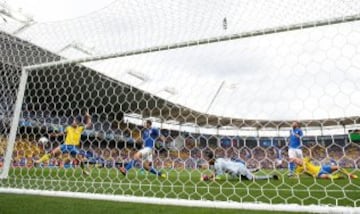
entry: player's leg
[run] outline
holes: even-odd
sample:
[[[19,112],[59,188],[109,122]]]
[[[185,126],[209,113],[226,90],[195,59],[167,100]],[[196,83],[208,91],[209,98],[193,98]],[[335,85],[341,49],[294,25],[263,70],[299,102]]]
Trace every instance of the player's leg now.
[[[297,149],[295,150],[296,154],[296,157],[302,159],[304,158],[303,155],[302,149]]]
[[[83,155],[77,155],[80,157],[76,158],[79,160],[80,168],[81,168],[84,175],[90,175],[90,173],[86,167],[85,168],[85,163],[84,163],[85,161],[83,157],[81,156]]]
[[[260,176],[258,175],[254,175],[251,170],[250,170],[243,164],[239,164],[237,174],[240,178],[244,178],[248,180],[259,180],[276,179],[277,181],[278,177],[277,175],[264,175]]]
[[[252,173],[254,173],[259,171],[261,169],[257,168],[253,168],[251,169],[247,169]]]
[[[303,158],[303,154],[301,149],[289,149],[289,176],[293,176],[295,172],[296,166],[295,159],[299,159],[302,160]]]
[[[152,150],[147,148],[143,154],[143,167],[151,173],[153,174],[161,177],[166,178],[166,175],[159,171],[155,169],[152,165],[153,160],[152,159]]]
[[[85,167],[85,157],[81,154],[79,150],[76,146],[72,146],[70,149],[70,155],[71,157],[75,157],[76,160],[78,160],[81,170],[82,168],[83,175],[89,175],[90,173]]]
[[[264,180],[273,179],[278,180],[279,178],[279,176],[274,174],[275,175],[256,175],[252,174],[249,170],[245,175],[245,178],[249,180]]]
[[[327,174],[322,174],[318,176],[318,178],[325,179],[339,179],[340,177],[335,175]]]
[[[147,160],[143,160],[143,168],[153,174],[159,176],[161,176],[161,172],[157,171],[156,169],[152,167],[152,162],[151,162]]]
[[[252,179],[257,180],[266,180],[270,179],[279,180],[279,176],[275,174],[273,175],[264,175],[260,176],[258,175],[254,176],[254,178]]]
[[[69,165],[71,162],[71,158],[69,154],[67,153],[63,153],[57,157],[59,158],[57,159],[60,159],[59,165],[62,169],[63,167],[64,169],[65,165]]]
[[[65,163],[66,160],[67,163],[71,163],[73,160],[74,159],[71,154],[71,150],[72,146],[63,144],[62,146],[61,144],[60,151],[61,155],[59,156],[57,157],[59,157],[60,165]]]
[[[288,151],[289,160],[288,167],[289,172],[288,176],[293,176],[295,171],[296,165],[294,162],[294,158],[297,158],[296,151],[296,149],[289,148]]]
[[[248,180],[253,180],[257,179],[259,180],[264,179],[268,179],[268,177],[256,176],[243,164],[242,163],[238,163],[237,167],[239,168],[236,171],[230,172],[231,175],[235,177],[235,176],[240,178],[240,179],[244,178]]]
[[[333,172],[338,170],[339,172],[350,178],[354,179],[358,178],[358,176],[350,173],[349,171],[344,168],[342,168],[338,166],[331,166],[331,168]]]
[[[276,156],[276,161],[277,165],[281,165],[283,159],[282,157],[282,153],[281,155],[282,151],[280,148],[279,148],[275,146],[274,147],[274,148]]]
[[[127,171],[134,167],[136,162],[142,159],[143,155],[142,153],[143,149],[140,150],[134,154],[133,158],[125,167],[126,171]]]
[[[38,164],[46,161],[47,161],[52,157],[57,155],[58,154],[62,151],[62,147],[66,145],[63,145],[65,144],[61,145],[57,147],[54,149],[49,153],[44,154],[39,160],[38,160],[34,162]]]
[[[291,169],[290,176],[298,176],[298,173],[296,171],[298,163],[301,162],[301,165],[303,165],[302,160],[304,159],[302,149],[293,149],[295,153],[294,157],[292,158],[291,165]]]
[[[322,165],[320,171],[318,175],[318,178],[325,179],[332,179],[332,180],[341,178],[342,177],[338,175],[340,174],[332,174],[332,172],[336,171],[338,168],[338,166]]]
[[[142,156],[142,150],[144,149],[140,150],[133,155],[133,159],[128,162],[129,163],[122,165],[124,166],[119,167],[119,171],[124,175],[126,175],[129,170],[134,167],[134,166],[136,162],[136,161],[141,160]]]
[[[332,173],[337,171],[341,172],[346,175],[349,176],[349,172],[348,174],[347,171],[342,171],[339,166],[335,165],[322,165],[319,175],[319,177],[324,178],[332,179],[336,179],[340,178],[339,174],[332,175]],[[322,177],[321,174],[324,174]]]

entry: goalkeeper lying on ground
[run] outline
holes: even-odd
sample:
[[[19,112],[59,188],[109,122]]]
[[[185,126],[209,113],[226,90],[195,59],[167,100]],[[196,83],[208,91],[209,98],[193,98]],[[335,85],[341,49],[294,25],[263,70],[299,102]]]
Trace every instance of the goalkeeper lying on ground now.
[[[295,170],[295,174],[299,175],[302,173],[304,173],[314,177],[325,179],[336,179],[343,178],[342,175],[344,175],[349,178],[356,179],[358,176],[355,175],[350,173],[345,169],[338,167],[340,166],[334,165],[315,165],[309,160],[311,159],[307,157],[302,159],[300,158],[294,158],[294,162],[297,166]],[[333,173],[335,172],[340,172],[338,173]]]
[[[206,175],[202,175],[200,179],[204,181],[211,180],[222,180],[224,176],[226,173],[232,176],[232,177],[249,180],[261,180],[274,179],[278,180],[280,178],[276,175],[270,175],[258,176],[251,173],[257,170],[251,170],[246,167],[243,161],[239,160],[233,160],[225,158],[217,158],[216,161],[213,157],[213,153],[212,152],[207,154],[210,160],[208,165],[214,165],[214,172],[211,176]]]

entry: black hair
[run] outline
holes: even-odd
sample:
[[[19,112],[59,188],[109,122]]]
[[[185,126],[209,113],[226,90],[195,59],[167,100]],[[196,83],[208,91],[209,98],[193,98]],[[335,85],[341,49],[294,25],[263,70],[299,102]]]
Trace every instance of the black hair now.
[[[74,119],[77,123],[81,123],[82,121],[82,117],[78,115],[78,116],[73,117],[73,121]]]
[[[299,121],[294,121],[297,125],[298,128],[301,128],[301,125]]]
[[[206,156],[210,159],[208,161],[209,165],[214,165],[215,161],[214,154],[212,151],[208,151],[207,153],[206,151]]]
[[[209,159],[213,159],[214,157],[214,153],[212,151],[208,151],[206,154]]]
[[[147,124],[151,126],[152,125],[152,121],[150,120],[146,120],[146,124]]]

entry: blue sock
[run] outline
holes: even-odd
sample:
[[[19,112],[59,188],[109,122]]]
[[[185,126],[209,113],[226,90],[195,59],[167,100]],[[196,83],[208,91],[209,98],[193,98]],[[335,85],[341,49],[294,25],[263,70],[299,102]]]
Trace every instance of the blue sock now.
[[[293,174],[295,170],[295,163],[291,162],[289,164],[289,168],[290,174]]]
[[[131,160],[125,167],[125,168],[127,171],[131,169],[134,165],[135,164],[135,160]]]
[[[154,174],[160,176],[161,176],[161,172],[159,172],[153,168],[149,168],[151,169],[149,171]]]

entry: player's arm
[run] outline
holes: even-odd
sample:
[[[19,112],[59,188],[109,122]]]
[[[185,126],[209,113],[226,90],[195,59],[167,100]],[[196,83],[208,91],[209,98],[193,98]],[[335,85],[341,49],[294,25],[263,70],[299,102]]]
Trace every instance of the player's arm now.
[[[154,138],[159,139],[164,142],[166,141],[166,137],[163,135],[161,133],[160,129],[156,129],[158,128],[152,130],[156,132],[155,135],[156,136],[158,136]]]
[[[143,135],[143,131],[140,131],[139,136],[136,138],[132,137],[134,136],[130,136],[133,140],[134,138],[134,143],[139,144],[137,145],[141,145],[144,144]]]
[[[332,179],[330,180],[341,179],[342,177],[338,175],[340,174],[333,174],[335,175],[329,174],[323,174],[319,176],[319,178],[324,179]]]
[[[216,175],[214,171],[209,177],[209,180],[212,181],[216,181]]]
[[[296,165],[301,166],[305,165],[304,164],[303,160],[300,158],[293,157],[295,158],[291,158],[291,162],[292,160]]]
[[[54,132],[48,135],[51,137],[54,137],[65,136],[66,134],[67,128],[63,131],[55,133],[57,132]]]
[[[87,129],[91,128],[92,124],[92,121],[91,116],[87,111],[85,114],[85,123],[84,128]]]
[[[135,139],[135,143],[140,145],[144,143],[142,138],[137,138],[139,139]]]
[[[168,139],[164,136],[160,134],[159,139],[164,142],[166,142],[166,139]]]
[[[162,135],[160,130],[159,129],[155,129],[157,138],[156,139],[156,140],[159,139],[165,144],[166,143],[166,139],[168,139],[163,135]]]
[[[301,139],[303,137],[303,133],[301,129],[300,130],[299,128],[297,134],[295,131],[294,135],[298,138]]]
[[[294,135],[294,131],[292,128],[290,131],[289,129],[290,136],[287,141],[287,145],[289,146],[291,141],[291,136]]]

